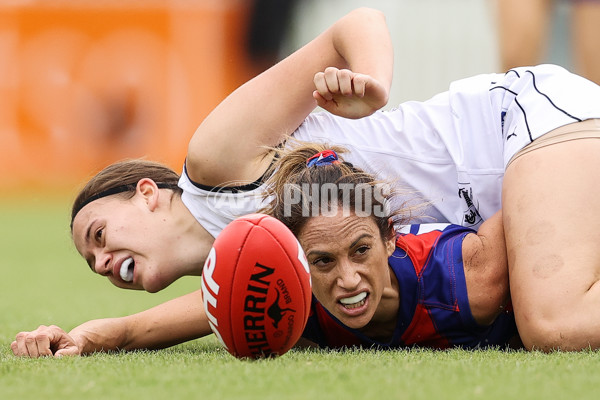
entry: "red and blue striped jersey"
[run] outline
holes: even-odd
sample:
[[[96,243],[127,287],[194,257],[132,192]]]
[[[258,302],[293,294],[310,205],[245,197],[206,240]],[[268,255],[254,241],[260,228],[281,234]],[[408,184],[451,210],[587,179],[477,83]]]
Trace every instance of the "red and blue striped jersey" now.
[[[453,347],[472,348],[494,346],[506,346],[517,333],[514,315],[510,308],[497,317],[493,324],[486,326],[479,326],[472,316],[469,305],[462,259],[462,243],[465,236],[474,230],[456,225],[437,225],[431,230],[425,225],[413,225],[409,227],[409,233],[399,233],[396,242],[396,249],[387,262],[399,281],[400,304],[396,328],[390,341],[386,343],[379,342],[365,336],[359,331],[345,326],[325,309],[313,296],[311,313],[304,332],[303,337],[323,347],[334,348],[360,346],[364,347],[395,348],[416,346],[439,349]]]

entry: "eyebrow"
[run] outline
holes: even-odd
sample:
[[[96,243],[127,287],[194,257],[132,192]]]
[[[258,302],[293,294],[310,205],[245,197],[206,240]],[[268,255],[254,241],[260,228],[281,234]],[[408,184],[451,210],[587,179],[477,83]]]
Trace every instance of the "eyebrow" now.
[[[372,238],[373,236],[369,234],[365,233],[364,233],[355,240],[350,244],[349,248],[351,248],[357,245],[362,239],[366,237],[368,238]],[[306,254],[307,256],[312,255],[322,256],[332,254],[329,252],[322,251],[316,250],[311,250]]]
[[[372,235],[365,233],[360,236],[353,242],[351,243],[350,248],[354,247],[359,241],[366,237],[370,238],[374,237]]]
[[[90,223],[88,226],[84,239],[86,244],[89,244],[90,241],[91,231],[93,223]]]
[[[91,221],[88,226],[84,239],[86,245],[90,245],[89,244],[91,240],[91,232],[93,224],[93,221]],[[85,259],[88,266],[91,270],[91,271],[95,273],[95,271],[93,267],[93,263],[86,257]]]
[[[310,250],[306,255],[307,257],[310,256],[314,255],[321,256],[329,255],[331,253],[322,251],[318,251]]]

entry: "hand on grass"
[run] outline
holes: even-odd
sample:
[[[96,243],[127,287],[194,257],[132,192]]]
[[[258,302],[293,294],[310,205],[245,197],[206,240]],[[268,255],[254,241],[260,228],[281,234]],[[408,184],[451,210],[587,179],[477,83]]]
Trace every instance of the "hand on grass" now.
[[[28,357],[32,357],[53,356],[58,357],[68,355],[80,355],[81,351],[76,342],[63,330],[57,326],[46,326],[42,325],[35,330],[30,332],[21,332],[17,335],[15,340],[11,344],[11,348],[15,356]]]
[[[330,67],[323,72],[318,72],[314,77],[314,82],[316,89],[312,94],[320,107],[336,115],[348,118],[356,119],[370,115],[385,105],[388,99],[388,92],[382,84],[371,76],[352,72],[347,69],[341,69]]]

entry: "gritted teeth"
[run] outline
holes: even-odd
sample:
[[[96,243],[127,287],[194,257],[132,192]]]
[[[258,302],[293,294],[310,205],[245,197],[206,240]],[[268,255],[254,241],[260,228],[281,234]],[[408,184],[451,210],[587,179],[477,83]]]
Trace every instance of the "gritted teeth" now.
[[[340,303],[341,303],[345,306],[353,305],[358,306],[365,304],[363,302],[366,297],[367,297],[367,293],[366,292],[362,292],[354,296],[340,299]],[[358,304],[357,304],[358,302],[363,304]]]
[[[130,282],[134,280],[133,279],[134,261],[132,257],[128,257],[121,265],[120,270],[120,276],[122,280],[126,282]]]

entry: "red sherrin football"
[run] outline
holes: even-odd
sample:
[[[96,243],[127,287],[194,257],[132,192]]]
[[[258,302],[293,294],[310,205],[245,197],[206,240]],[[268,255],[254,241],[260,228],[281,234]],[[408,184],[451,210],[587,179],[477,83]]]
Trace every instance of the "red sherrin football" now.
[[[212,330],[231,354],[239,358],[257,358],[273,355],[281,355],[290,350],[301,336],[309,315],[311,299],[311,283],[309,269],[303,250],[292,232],[279,220],[263,214],[252,214],[234,220],[220,233],[214,243],[203,269],[202,280],[203,303]]]

